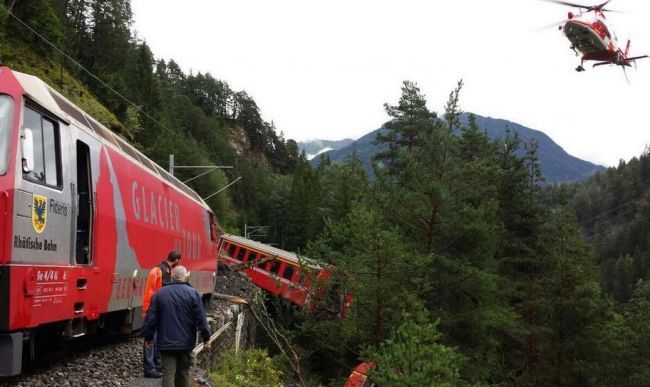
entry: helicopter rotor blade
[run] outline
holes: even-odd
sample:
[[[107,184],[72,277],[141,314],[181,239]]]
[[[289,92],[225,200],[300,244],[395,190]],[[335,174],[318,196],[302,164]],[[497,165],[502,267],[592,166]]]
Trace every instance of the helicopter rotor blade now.
[[[549,29],[554,28],[562,27],[569,19],[565,19],[558,22],[539,27],[533,30],[533,32],[539,32],[544,31]]]
[[[592,7],[574,3],[558,0],[542,0],[542,1],[559,4],[568,6],[573,7],[585,9],[589,9]]]
[[[558,0],[540,0],[542,1],[559,4],[568,6],[573,7],[585,9],[589,9],[591,7],[587,6],[578,4],[564,1]]]
[[[606,1],[598,5],[590,6],[575,3],[559,0],[540,0],[542,1],[559,4],[582,9],[589,11],[599,10],[602,12],[620,12],[618,11],[604,8],[611,0]]]
[[[595,9],[596,9],[604,10],[604,8],[608,3],[612,1],[613,0],[608,0],[602,3],[602,4],[590,7],[590,8]]]
[[[628,84],[630,84],[630,82],[626,71],[625,66],[622,66],[625,77]]]

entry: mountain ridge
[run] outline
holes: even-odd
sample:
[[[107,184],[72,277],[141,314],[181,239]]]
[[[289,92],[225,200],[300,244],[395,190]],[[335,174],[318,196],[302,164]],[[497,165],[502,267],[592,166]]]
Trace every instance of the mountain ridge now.
[[[522,144],[527,143],[535,138],[539,143],[538,156],[543,173],[547,182],[552,184],[585,180],[597,172],[604,171],[606,167],[575,157],[567,152],[542,131],[529,128],[515,122],[504,119],[474,114],[478,126],[481,130],[485,130],[489,138],[493,140],[505,137],[507,130],[518,134]],[[328,156],[334,162],[345,160],[352,152],[356,152],[357,156],[364,164],[368,172],[372,174],[371,157],[377,152],[378,148],[373,142],[378,132],[385,129],[382,127],[371,132],[348,144],[322,153]],[[472,113],[463,113],[461,118],[463,125],[467,124],[469,117]],[[317,166],[320,161],[318,156],[310,160],[313,166]],[[522,146],[517,152],[521,155],[525,154]],[[299,147],[303,149],[300,142]],[[312,147],[311,152],[315,153]]]

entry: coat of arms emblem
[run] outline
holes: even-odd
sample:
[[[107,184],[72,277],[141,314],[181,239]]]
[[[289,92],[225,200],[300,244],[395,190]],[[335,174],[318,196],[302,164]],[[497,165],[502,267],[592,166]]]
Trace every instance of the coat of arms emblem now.
[[[32,222],[34,230],[38,233],[42,233],[46,227],[47,215],[47,198],[41,195],[33,194],[32,213]]]

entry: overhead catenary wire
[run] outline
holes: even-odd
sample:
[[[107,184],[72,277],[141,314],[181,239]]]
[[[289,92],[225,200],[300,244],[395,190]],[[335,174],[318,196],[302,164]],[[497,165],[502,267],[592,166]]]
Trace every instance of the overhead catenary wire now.
[[[76,60],[66,53],[55,44],[43,36],[14,14],[0,1],[0,8],[4,10],[7,14],[18,22],[65,57],[93,78],[111,91],[146,117],[156,124],[176,137],[181,137],[178,133],[170,129],[157,120],[133,102],[120,93]]]
[[[127,98],[84,66],[61,49],[55,44],[43,36],[12,12],[11,8],[7,8],[4,4],[0,2],[0,8],[4,10],[10,16],[62,55],[108,89],[135,109],[160,127],[176,137],[181,138],[180,134],[169,128],[156,119],[136,104]],[[239,178],[218,191],[203,199],[206,200],[219,193],[241,179],[241,176]],[[213,171],[211,170],[207,172],[186,181],[187,182]]]

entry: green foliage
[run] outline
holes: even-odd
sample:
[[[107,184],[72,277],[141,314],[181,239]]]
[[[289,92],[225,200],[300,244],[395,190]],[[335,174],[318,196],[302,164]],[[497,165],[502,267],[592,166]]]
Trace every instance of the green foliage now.
[[[358,362],[361,352],[378,364],[374,378],[387,385],[472,384],[509,385],[642,385],[647,378],[647,352],[648,286],[644,283],[650,269],[649,207],[650,152],[595,177],[586,184],[565,189],[543,187],[535,143],[526,144],[524,158],[516,155],[521,143],[515,133],[491,142],[472,118],[463,126],[460,120],[461,81],[451,93],[440,117],[428,109],[426,99],[415,82],[404,82],[398,103],[384,105],[391,119],[377,141],[383,150],[375,157],[376,180],[369,180],[355,154],[340,165],[325,159],[314,171],[295,143],[276,133],[275,123],[264,121],[254,98],[207,74],[185,74],[175,61],[156,60],[145,42],[138,41],[131,31],[132,17],[129,0],[17,0],[14,11],[136,106],[127,102],[4,15],[0,37],[1,55],[10,67],[40,77],[101,122],[130,141],[157,163],[165,167],[171,152],[182,165],[234,165],[234,171],[216,171],[187,183],[204,198],[241,176],[241,181],[207,201],[227,230],[243,230],[245,225],[270,225],[267,240],[338,267],[332,282],[353,294],[353,304],[345,319],[319,320],[278,308],[278,320],[294,330],[286,333],[301,345],[302,364],[322,379],[340,382]],[[263,351],[248,351],[241,356],[225,355],[214,378],[218,385],[279,385],[281,376]],[[602,293],[592,251],[584,242],[572,213],[573,208],[595,251],[606,291],[617,301],[622,315],[615,314]],[[197,173],[180,170],[176,176],[182,181],[193,178]]]
[[[246,349],[237,354],[232,351],[228,351],[222,354],[218,362],[215,370],[210,373],[210,377],[215,386],[232,387],[242,386],[259,387],[280,387],[284,385],[281,383],[282,373],[274,368],[273,362],[265,350],[259,349]]]
[[[441,333],[437,330],[438,321],[430,322],[428,318],[419,318],[408,313],[404,313],[402,317],[403,322],[391,333],[390,338],[375,348],[368,348],[364,353],[365,360],[373,362],[375,366],[369,374],[369,378],[380,385],[395,386],[437,386],[446,387],[457,386],[461,383],[459,370],[462,357],[457,351],[441,343]]]
[[[404,149],[410,150],[418,145],[420,133],[430,127],[435,116],[430,112],[426,106],[426,100],[416,83],[409,81],[404,81],[402,88],[402,95],[397,105],[384,104],[386,113],[394,119],[384,125],[387,129],[386,133],[381,133],[376,136],[375,143],[379,145],[383,145],[385,149],[377,153],[374,157],[375,161],[381,162],[393,173],[397,173],[403,166],[400,160],[399,153]]]
[[[30,0],[28,1],[17,1],[13,2],[13,6],[12,13],[30,27],[54,45],[59,45],[63,38],[63,27],[60,19],[51,1],[47,0]],[[47,55],[55,54],[55,50],[52,46],[45,44],[40,44],[40,38],[27,29],[24,25],[13,18],[7,18],[7,31],[19,32],[19,35],[28,42],[32,43],[34,48],[38,50],[40,54]]]
[[[611,371],[614,371],[610,378],[617,377],[620,385],[633,386],[642,386],[647,385],[650,375],[650,327],[648,323],[650,316],[650,283],[643,281],[639,281],[637,285],[630,301],[624,308],[624,321],[622,326],[619,331],[620,346],[617,354],[621,360],[615,363],[619,368]]]
[[[585,183],[576,187],[576,191],[571,203],[575,210],[579,221],[588,239],[595,247],[597,261],[601,270],[604,288],[618,304],[626,303],[631,297],[638,280],[648,278],[650,266],[650,238],[648,238],[650,227],[650,189],[650,152],[647,148],[642,155],[627,162],[622,161],[617,168],[610,168],[605,172],[594,176]]]

